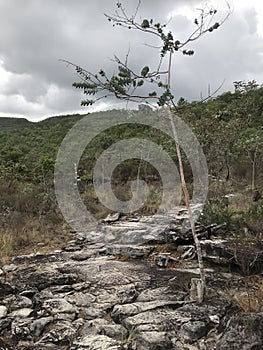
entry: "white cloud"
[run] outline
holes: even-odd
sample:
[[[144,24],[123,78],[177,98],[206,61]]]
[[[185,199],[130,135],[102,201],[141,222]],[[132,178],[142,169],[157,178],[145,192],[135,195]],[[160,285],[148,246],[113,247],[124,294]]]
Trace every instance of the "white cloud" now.
[[[123,58],[131,46],[130,63],[139,70],[147,61],[154,65],[154,52],[143,44],[149,40],[138,33],[112,27],[104,17],[102,13],[113,13],[116,0],[79,0],[75,2],[68,0],[7,0],[0,0],[0,116],[12,116],[23,115],[32,119],[38,119],[50,115],[102,109],[111,106],[117,108],[125,105],[117,101],[109,100],[102,101],[89,109],[79,107],[83,96],[71,86],[76,77],[73,69],[58,61],[61,58],[66,59],[95,71],[103,67],[113,72],[113,64],[109,59],[115,53]],[[208,85],[216,89],[225,78],[226,82],[221,92],[230,89],[234,80],[255,79],[261,84],[263,80],[262,54],[263,50],[263,6],[260,0],[229,0],[233,13],[224,25],[219,30],[202,38],[191,46],[197,51],[193,57],[175,56],[173,67],[173,81],[177,98],[183,96],[188,99],[199,99],[201,90],[204,95]],[[164,21],[172,14],[173,18],[169,24],[179,38],[184,37],[194,29],[193,20],[196,16],[196,8],[200,7],[201,1],[197,0],[181,1],[168,0],[164,2],[157,0],[143,0],[139,19],[149,16]],[[214,6],[219,9],[219,16],[222,18],[226,12],[228,2],[213,0]],[[130,0],[122,0],[128,11],[133,11],[137,3]]]

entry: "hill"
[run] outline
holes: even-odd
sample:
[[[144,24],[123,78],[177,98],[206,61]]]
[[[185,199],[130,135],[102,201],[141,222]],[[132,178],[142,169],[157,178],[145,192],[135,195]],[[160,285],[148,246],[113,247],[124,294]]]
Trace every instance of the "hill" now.
[[[29,121],[25,118],[14,118],[4,117],[0,117],[0,129],[1,131],[6,130],[17,128],[26,127],[28,127],[33,124],[33,123]]]
[[[233,93],[229,92],[205,102],[188,102],[181,98],[174,111],[191,127],[198,139],[206,156],[210,178],[209,195],[208,194],[209,205],[206,211],[206,225],[210,221],[229,222],[228,229],[234,229],[239,217],[241,223],[246,222],[247,228],[255,233],[260,232],[263,223],[259,219],[261,209],[253,206],[251,198],[256,188],[260,194],[263,190],[263,176],[261,171],[263,164],[263,88],[244,84]],[[2,255],[10,255],[13,250],[27,249],[42,241],[56,245],[61,244],[70,229],[64,221],[56,202],[53,183],[55,162],[60,145],[67,132],[84,116],[76,115],[57,116],[35,123],[19,118],[0,118],[0,230],[3,234],[0,242]],[[81,157],[78,168],[79,181],[78,186],[82,199],[92,213],[98,218],[103,217],[111,211],[101,204],[94,190],[92,179],[94,165],[103,151],[118,141],[134,137],[147,139],[162,146],[176,164],[176,155],[174,143],[159,130],[140,125],[131,125],[127,124],[114,127],[101,133],[91,141]],[[140,209],[140,214],[154,214],[162,199],[162,182],[159,174],[149,162],[136,159],[129,159],[120,163],[113,172],[112,187],[115,194],[120,200],[127,200],[131,198],[130,186],[132,181],[139,177],[147,182],[149,187],[149,195],[144,207]],[[132,111],[116,110],[90,114],[95,119],[102,115],[117,117]],[[186,156],[184,156],[184,164],[188,186],[192,189],[192,171]],[[236,211],[249,212],[254,217],[246,218],[235,215]],[[231,204],[221,198],[230,193],[235,195]],[[156,114],[148,109],[131,112],[142,116],[146,111],[156,117]]]

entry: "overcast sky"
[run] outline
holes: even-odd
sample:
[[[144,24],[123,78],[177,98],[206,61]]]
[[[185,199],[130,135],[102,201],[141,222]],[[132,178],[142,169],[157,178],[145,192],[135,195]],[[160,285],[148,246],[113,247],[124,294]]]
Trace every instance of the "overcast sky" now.
[[[54,115],[90,111],[95,109],[118,108],[122,106],[119,101],[107,100],[89,108],[80,108],[80,102],[83,96],[71,86],[76,79],[74,70],[58,60],[66,59],[95,72],[102,67],[113,72],[114,64],[110,59],[116,54],[123,59],[130,47],[130,63],[135,67],[142,67],[146,61],[153,64],[155,50],[144,45],[147,39],[149,44],[154,42],[122,28],[114,28],[104,17],[104,13],[113,14],[117,0],[0,0],[0,117],[23,117],[35,121]],[[188,48],[195,48],[195,55],[191,57],[179,55],[174,58],[172,78],[176,99],[182,96],[188,100],[199,100],[201,94],[205,97],[209,86],[212,92],[224,81],[220,94],[233,88],[233,81],[255,79],[259,84],[263,84],[263,0],[229,0],[233,12],[230,17],[220,29],[202,38]],[[182,40],[195,29],[193,21],[198,15],[198,9],[203,5],[199,0],[143,0],[138,19],[148,17],[165,22],[171,17],[169,28],[176,33],[177,38]],[[224,17],[227,11],[227,3],[223,0],[214,0],[210,2],[218,9],[218,20]],[[136,7],[137,0],[123,0],[122,3],[131,15]]]

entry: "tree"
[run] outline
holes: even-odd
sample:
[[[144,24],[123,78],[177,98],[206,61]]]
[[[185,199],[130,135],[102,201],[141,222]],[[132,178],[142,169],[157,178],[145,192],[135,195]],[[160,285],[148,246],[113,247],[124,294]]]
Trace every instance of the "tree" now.
[[[255,189],[256,167],[257,161],[261,154],[262,157],[263,141],[263,131],[261,128],[260,130],[253,128],[248,128],[242,132],[241,133],[235,145],[236,150],[240,156],[242,156],[249,159],[251,163],[252,167],[251,184],[251,190],[254,191]]]
[[[128,54],[123,62],[118,56],[114,56],[114,60],[117,65],[117,73],[110,77],[102,68],[98,73],[94,73],[73,63],[66,61],[69,64],[74,66],[81,81],[73,83],[73,87],[83,90],[84,95],[93,96],[97,96],[96,99],[90,98],[86,99],[81,102],[81,106],[88,106],[105,97],[111,96],[128,101],[134,101],[139,103],[151,101],[159,107],[163,107],[167,112],[175,144],[179,166],[179,170],[185,201],[188,211],[191,228],[196,247],[200,273],[200,280],[198,292],[198,300],[202,303],[205,293],[205,274],[200,244],[196,232],[194,219],[190,203],[190,198],[185,179],[181,152],[179,144],[177,131],[174,123],[172,107],[175,106],[171,83],[171,71],[173,55],[179,53],[188,56],[193,56],[194,50],[186,48],[188,45],[197,40],[206,33],[210,33],[218,29],[230,14],[230,6],[226,16],[219,22],[214,20],[218,10],[206,6],[200,10],[200,16],[194,20],[195,28],[185,41],[177,40],[173,33],[167,29],[167,25],[156,22],[152,19],[148,18],[138,21],[138,12],[141,4],[141,0],[139,0],[135,12],[132,16],[128,16],[122,3],[118,2],[115,15],[105,15],[107,19],[113,26],[117,26],[147,34],[159,40],[160,44],[159,49],[159,59],[156,68],[152,69],[146,63],[138,72],[128,64]],[[147,83],[156,87],[151,91],[145,94],[145,86]],[[167,61],[163,60],[166,56]]]

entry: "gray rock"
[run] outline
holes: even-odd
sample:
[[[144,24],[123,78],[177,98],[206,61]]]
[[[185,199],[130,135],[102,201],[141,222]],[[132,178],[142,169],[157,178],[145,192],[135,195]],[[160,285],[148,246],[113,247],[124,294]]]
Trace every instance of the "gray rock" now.
[[[55,323],[54,321],[52,329],[45,334],[41,338],[36,344],[37,345],[45,343],[50,343],[59,344],[64,341],[67,343],[71,341],[70,340],[75,338],[76,336],[77,329],[73,326],[71,322],[64,320],[60,320]]]
[[[2,305],[0,305],[0,319],[4,318],[7,314],[7,310],[6,306]]]
[[[170,253],[161,253],[155,254],[154,252],[153,256],[155,265],[159,267],[164,268],[168,267],[169,264],[178,262],[180,260],[172,257]]]
[[[67,299],[70,303],[79,307],[88,307],[92,305],[96,300],[96,297],[93,295],[87,292],[83,293],[84,292],[75,292],[67,297]]]
[[[108,214],[108,216],[104,219],[101,221],[107,223],[111,222],[115,222],[119,220],[120,216],[120,213],[117,212],[113,214]]]
[[[19,309],[14,311],[10,314],[10,317],[19,318],[26,318],[30,316],[30,315],[34,310],[30,308],[21,308],[23,309]]]
[[[119,319],[133,315],[139,314],[146,311],[165,307],[165,306],[174,308],[178,308],[186,304],[188,302],[186,301],[171,301],[166,300],[162,301],[158,301],[140,302],[135,302],[131,304],[117,305],[115,305],[111,314],[114,320],[115,319]]]
[[[12,311],[24,308],[31,308],[32,306],[32,301],[28,298],[24,296],[18,295],[15,295],[8,297],[3,300],[3,303],[7,306],[10,311]]]
[[[31,332],[30,326],[33,319],[31,318],[24,318],[22,319],[17,319],[12,322],[11,328],[11,332],[13,339],[22,340],[32,340],[33,338]]]
[[[105,335],[86,335],[81,339],[77,341],[74,341],[72,347],[71,345],[71,350],[120,350],[119,343],[111,338]]]
[[[166,332],[162,332],[152,331],[150,332],[144,332],[139,334],[136,338],[136,342],[137,346],[136,349],[141,350],[150,350],[148,349],[155,350],[163,349],[167,350],[171,350],[173,349],[171,340],[169,336]]]
[[[10,264],[8,265],[4,265],[2,268],[2,270],[6,273],[15,271],[17,268],[18,267],[14,264]]]
[[[62,298],[52,298],[54,299],[49,299],[44,301],[43,306],[42,304],[43,309],[46,309],[50,314],[54,316],[54,319],[59,320],[74,320],[77,310],[78,309],[64,299]]]
[[[196,255],[195,247],[194,246],[190,246],[186,251],[182,253],[181,258],[184,259],[194,259]]]
[[[3,333],[6,329],[6,328],[10,328],[10,326],[13,320],[11,317],[6,317],[2,319],[0,319],[0,331],[2,335]]]
[[[205,335],[206,335],[208,330],[207,327],[207,323],[200,321],[193,321],[195,322],[190,322],[184,323],[181,327],[180,331],[181,337],[185,343],[192,343],[197,340],[201,338]]]
[[[145,258],[152,252],[154,248],[150,246],[143,246],[125,245],[116,244],[114,245],[108,246],[106,249],[106,253],[112,255],[119,256],[123,256],[134,259],[141,258]]]
[[[116,340],[120,340],[124,337],[125,338],[126,337],[128,332],[122,325],[109,322],[104,318],[98,318],[85,322],[84,326],[82,330],[82,334],[89,335],[97,335],[95,334],[101,335],[99,334],[105,335]]]
[[[54,318],[50,316],[51,317],[45,317],[37,319],[31,323],[30,328],[31,332],[33,333],[35,337],[39,337],[42,333],[45,327],[49,324],[53,322]]]
[[[13,286],[9,283],[8,282],[4,282],[4,283],[0,281],[0,298],[1,298],[13,293],[14,291],[14,286]]]
[[[172,213],[159,213],[152,217],[137,217],[135,221],[120,220],[99,225],[96,230],[84,232],[70,243],[69,251],[41,254],[13,260],[18,267],[10,274],[3,274],[0,279],[0,326],[1,338],[10,344],[8,350],[88,350],[124,350],[172,349],[183,350],[262,349],[262,313],[245,315],[236,307],[234,308],[229,291],[247,291],[243,280],[238,273],[223,272],[222,266],[205,267],[207,279],[207,296],[205,302],[201,304],[190,303],[189,298],[190,283],[193,278],[199,278],[198,262],[192,259],[194,246],[179,246],[178,251],[184,259],[179,259],[180,266],[169,264],[161,268],[155,265],[151,255],[148,260],[142,259],[150,254],[155,243],[165,243],[167,239],[166,230],[170,231],[170,237],[179,230],[187,216],[183,210]],[[208,261],[210,256],[221,253],[211,245],[213,241],[218,248],[218,238],[201,241]],[[229,249],[221,243],[222,255]],[[0,348],[6,349],[5,341],[0,342]],[[253,282],[253,290],[259,287]],[[263,278],[258,276],[258,284]],[[117,259],[121,256],[128,259]]]

